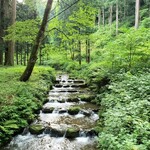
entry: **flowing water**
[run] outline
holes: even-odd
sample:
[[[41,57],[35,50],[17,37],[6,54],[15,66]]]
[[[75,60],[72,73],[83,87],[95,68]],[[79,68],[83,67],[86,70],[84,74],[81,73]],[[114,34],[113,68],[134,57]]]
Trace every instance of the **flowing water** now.
[[[86,86],[83,80],[70,79],[68,75],[59,75],[56,80],[56,84],[53,88],[49,93],[49,102],[46,103],[40,113],[37,120],[32,124],[38,124],[43,125],[44,129],[43,133],[39,134],[31,134],[28,129],[25,129],[23,133],[13,138],[9,145],[1,150],[97,150],[96,134],[93,130],[97,120],[99,119],[97,112],[98,108],[96,105],[86,102],[80,100],[79,95],[86,94],[90,93],[90,90]],[[70,138],[66,137],[66,132],[69,127],[74,127],[79,129],[79,133],[74,136],[76,137]],[[73,115],[68,113],[68,109],[73,106],[78,106],[81,108],[79,112]],[[49,109],[53,108],[51,112],[47,112],[47,110],[51,110]]]

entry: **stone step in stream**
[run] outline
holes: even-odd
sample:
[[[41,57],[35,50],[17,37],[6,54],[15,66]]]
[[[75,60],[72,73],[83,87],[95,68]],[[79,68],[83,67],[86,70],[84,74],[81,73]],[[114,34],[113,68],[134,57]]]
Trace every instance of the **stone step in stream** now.
[[[97,150],[97,144],[96,140],[97,134],[94,128],[99,118],[98,113],[99,107],[94,104],[93,105],[90,101],[95,97],[88,88],[84,80],[71,78],[67,75],[58,75],[55,84],[52,89],[49,93],[48,102],[44,104],[42,109],[39,114],[37,120],[30,125],[21,135],[14,137],[10,144],[2,150]]]

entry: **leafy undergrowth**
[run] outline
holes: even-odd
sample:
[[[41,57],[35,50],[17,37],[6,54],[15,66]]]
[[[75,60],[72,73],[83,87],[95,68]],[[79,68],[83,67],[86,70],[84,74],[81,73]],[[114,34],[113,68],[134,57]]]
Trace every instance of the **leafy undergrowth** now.
[[[55,78],[54,70],[52,68],[46,67],[35,67],[34,71],[29,81],[25,83],[26,82],[20,82],[19,79],[24,69],[24,67],[13,67],[7,68],[1,67],[0,72],[0,125],[0,145],[1,145],[10,140],[12,136],[19,132],[32,121],[33,121],[36,116],[36,112],[41,108],[42,104],[46,99],[47,94],[46,94]]]
[[[98,128],[99,132],[99,145],[100,149],[113,150],[148,150],[150,147],[150,90],[150,74],[148,73],[133,75],[130,73],[125,73],[123,74],[117,74],[114,81],[109,85],[107,92],[97,95],[97,102],[101,105],[100,118],[101,118],[99,122]]]

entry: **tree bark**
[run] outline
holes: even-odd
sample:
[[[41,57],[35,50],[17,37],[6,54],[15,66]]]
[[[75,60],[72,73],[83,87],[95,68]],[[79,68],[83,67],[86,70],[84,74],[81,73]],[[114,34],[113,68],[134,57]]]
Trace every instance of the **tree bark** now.
[[[118,0],[117,0],[116,5],[116,35],[118,35],[118,31],[119,23],[119,10],[118,6],[119,8],[118,4]]]
[[[81,49],[81,41],[79,39],[78,43],[79,53],[79,64],[80,66],[82,62]]]
[[[136,0],[135,9],[135,29],[138,29],[139,25],[139,18],[140,12],[139,14],[140,8],[140,0]]]
[[[4,24],[3,26],[4,20],[4,1],[2,0],[0,2],[0,65],[3,65],[3,58],[4,44],[3,38],[2,38],[4,34]]]
[[[100,28],[101,22],[101,8],[99,8],[98,13],[98,28]]]
[[[110,31],[113,29],[111,29],[112,27],[112,21],[113,17],[112,19],[113,15],[112,17],[113,9],[113,5],[111,5],[110,8],[110,15],[109,19]]]
[[[36,62],[38,53],[38,49],[40,45],[42,38],[43,38],[47,23],[49,14],[52,6],[53,0],[48,0],[47,3],[45,10],[44,15],[40,29],[35,40],[35,42],[33,46],[33,47],[28,63],[26,68],[24,72],[20,78],[20,81],[24,81],[24,82],[28,80],[29,79],[31,75]]]
[[[86,41],[87,48],[86,55],[86,62],[89,63],[90,63],[90,40],[88,38]]]
[[[103,26],[105,26],[105,10],[104,6],[102,10],[103,14]]]
[[[14,57],[15,43],[14,41],[10,41],[8,44],[8,50],[6,54],[7,56],[6,55],[5,65],[13,66],[14,64]],[[11,14],[11,19],[10,17],[11,21],[10,20],[11,23],[9,24],[13,25],[15,23],[16,17],[16,0],[12,0],[12,2],[11,6],[12,6],[10,14]]]

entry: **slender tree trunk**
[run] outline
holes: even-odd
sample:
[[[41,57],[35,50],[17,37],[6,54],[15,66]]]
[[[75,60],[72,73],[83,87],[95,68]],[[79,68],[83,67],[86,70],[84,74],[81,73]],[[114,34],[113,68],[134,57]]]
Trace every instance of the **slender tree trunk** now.
[[[26,50],[27,52],[26,47],[25,43],[23,44],[24,50],[24,66],[26,66]]]
[[[81,41],[79,39],[78,43],[79,53],[79,64],[80,66],[82,62],[81,51]]]
[[[135,29],[138,29],[139,25],[139,18],[140,12],[139,14],[140,8],[140,0],[136,0],[135,9]]]
[[[118,0],[116,3],[116,35],[118,35],[118,31],[119,23],[119,10],[118,6],[119,8],[118,4]]]
[[[26,53],[27,61],[28,63],[29,57],[29,44],[27,43],[26,42],[27,46],[26,44],[27,49]]]
[[[41,65],[42,63],[42,56],[41,47],[39,50],[39,60],[40,58],[39,62],[40,60],[39,64]]]
[[[18,42],[16,45],[16,62],[17,66],[19,63],[18,59],[19,61],[18,54],[18,50],[19,52],[18,46]]]
[[[21,54],[20,61],[21,65],[23,65],[23,59],[22,48],[23,48],[21,44],[21,52],[20,56]]]
[[[126,17],[126,0],[124,0],[124,20]]]
[[[47,3],[45,10],[44,15],[40,29],[35,40],[35,42],[33,46],[32,52],[31,53],[27,66],[24,72],[20,78],[20,81],[24,81],[24,82],[28,80],[30,77],[34,67],[37,60],[38,49],[40,45],[42,38],[43,38],[47,23],[49,14],[52,6],[53,0],[48,0]]]
[[[104,6],[102,10],[103,16],[103,26],[105,26],[105,10]]]
[[[111,32],[112,28],[111,30],[112,26],[112,19],[113,15],[112,17],[113,10],[113,6],[111,4],[110,9],[110,15],[109,19],[110,31]]]
[[[90,63],[90,40],[88,38],[86,41],[86,62],[89,63]]]
[[[5,61],[5,65],[8,65],[13,66],[14,64],[14,57],[15,43],[14,41],[10,41],[8,45],[8,50],[6,54],[7,55],[6,59],[7,58]],[[10,15],[11,14],[12,15],[11,18],[11,25],[15,23],[16,17],[16,0],[12,0],[12,7]]]
[[[74,60],[74,50],[75,49],[74,42],[76,41],[72,40],[71,44],[72,46],[71,59]]]
[[[3,26],[4,22],[4,1],[2,0],[0,2],[0,65],[3,65],[3,58],[4,44],[3,38],[4,34],[4,24]]]
[[[98,28],[100,28],[101,22],[101,8],[99,8],[98,13]]]

